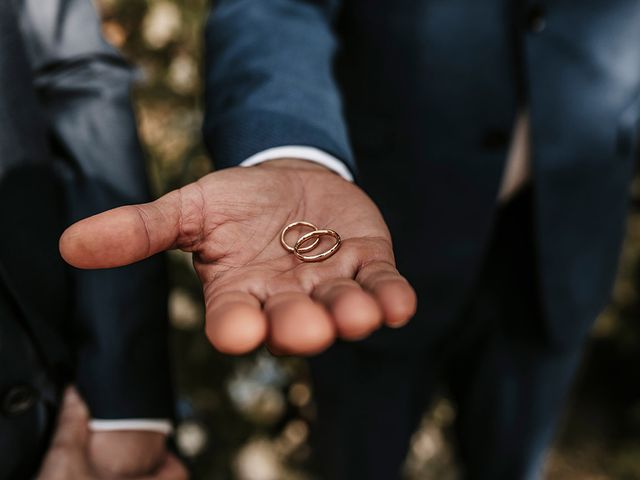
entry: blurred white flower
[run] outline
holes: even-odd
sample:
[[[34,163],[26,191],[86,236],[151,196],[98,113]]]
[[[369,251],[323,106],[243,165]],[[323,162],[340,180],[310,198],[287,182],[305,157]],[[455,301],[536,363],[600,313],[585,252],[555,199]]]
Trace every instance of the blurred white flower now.
[[[411,453],[417,457],[417,459],[423,462],[427,461],[439,453],[443,443],[441,433],[434,425],[429,425],[422,429],[414,436],[411,447]]]
[[[180,288],[174,288],[169,295],[169,313],[172,325],[177,328],[187,330],[198,328],[201,324],[201,309],[185,290]]]
[[[435,405],[433,408],[433,418],[437,426],[442,427],[452,424],[456,416],[456,412],[453,406],[450,401],[442,397]]]
[[[153,4],[144,19],[143,26],[143,36],[147,44],[152,48],[159,49],[167,45],[170,41],[174,39],[179,32],[181,24],[181,14],[179,8],[173,3],[166,1],[163,1]]]
[[[284,472],[282,466],[274,449],[272,444],[264,439],[257,439],[249,442],[239,451],[234,462],[234,468],[236,476],[238,480],[282,480]]]
[[[227,384],[227,391],[235,407],[244,415],[260,423],[272,423],[278,420],[284,412],[286,407],[286,399],[280,388],[288,381],[286,375],[277,361],[271,356],[259,354],[254,360],[238,365],[236,371]]]
[[[178,426],[176,432],[176,441],[180,452],[188,457],[193,457],[199,454],[204,448],[207,442],[207,434],[204,428],[198,423],[194,421],[185,421]]]
[[[283,434],[291,443],[297,446],[305,442],[308,436],[309,432],[309,428],[307,424],[302,420],[297,419],[289,422],[284,429]]]
[[[279,437],[275,440],[274,445],[281,457],[289,457],[297,449],[301,448],[307,440],[309,435],[309,428],[306,422],[299,419],[288,422]]]
[[[304,383],[299,382],[293,384],[290,388],[288,394],[289,401],[294,405],[298,407],[302,407],[306,405],[310,402],[311,398],[311,390],[309,386]]]
[[[238,411],[257,422],[269,424],[278,420],[284,412],[286,407],[286,403],[283,395],[279,390],[271,386],[258,383],[254,381],[243,379],[237,379],[229,383],[229,394]]]
[[[193,91],[197,83],[197,74],[198,74],[196,62],[190,55],[182,53],[175,57],[169,66],[168,77],[168,81],[173,90],[181,94],[186,94]]]

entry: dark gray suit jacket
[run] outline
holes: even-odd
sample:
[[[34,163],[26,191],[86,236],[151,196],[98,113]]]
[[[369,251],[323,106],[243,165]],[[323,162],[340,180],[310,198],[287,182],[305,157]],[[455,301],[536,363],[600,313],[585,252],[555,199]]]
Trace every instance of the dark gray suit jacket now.
[[[207,25],[207,95],[204,137],[219,167],[233,166],[260,150],[283,145],[306,145],[320,148],[345,161],[381,208],[392,231],[399,268],[419,288],[419,318],[404,329],[389,334],[400,346],[421,345],[430,332],[454,318],[467,296],[487,246],[510,137],[518,109],[528,108],[531,114],[535,197],[535,226],[545,320],[550,340],[563,349],[580,345],[592,321],[608,299],[625,224],[629,186],[636,156],[640,107],[640,3],[634,0],[521,0],[217,0]]]
[[[130,104],[131,67],[102,40],[95,10],[89,0],[0,0],[0,215],[0,364],[0,478],[25,478],[37,465],[38,454],[45,445],[63,383],[75,381],[96,418],[169,418],[172,412],[167,347],[165,266],[161,258],[154,258],[126,268],[103,271],[78,271],[66,267],[56,248],[61,231],[71,222],[118,205],[148,201],[149,195],[143,161]]]

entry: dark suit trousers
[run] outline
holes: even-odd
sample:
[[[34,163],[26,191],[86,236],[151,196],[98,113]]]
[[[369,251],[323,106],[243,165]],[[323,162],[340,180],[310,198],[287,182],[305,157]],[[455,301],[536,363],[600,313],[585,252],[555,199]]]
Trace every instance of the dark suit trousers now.
[[[419,355],[396,352],[374,352],[364,346],[342,343],[311,362],[318,407],[318,420],[314,433],[319,470],[322,478],[329,480],[389,480],[401,478],[401,469],[411,438],[434,391],[442,386],[449,393],[457,408],[455,427],[460,464],[467,479],[512,480],[536,478],[580,358],[580,350],[555,351],[547,338],[541,307],[536,268],[531,190],[527,189],[499,209],[485,261],[466,304],[438,339],[425,339],[425,346]]]

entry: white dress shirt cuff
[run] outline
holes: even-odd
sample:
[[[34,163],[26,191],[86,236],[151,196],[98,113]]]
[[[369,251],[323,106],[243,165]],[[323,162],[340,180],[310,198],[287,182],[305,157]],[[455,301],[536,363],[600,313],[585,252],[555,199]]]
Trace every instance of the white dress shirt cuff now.
[[[309,161],[320,164],[338,174],[346,180],[350,182],[354,181],[353,175],[344,163],[332,155],[314,147],[302,146],[282,146],[264,150],[253,155],[242,162],[240,166],[246,167],[260,164],[267,161],[286,158],[294,158]]]
[[[123,431],[144,431],[161,433],[167,435],[171,433],[173,429],[171,421],[164,419],[120,419],[116,420],[96,419],[92,419],[89,423],[90,430],[94,432]]]

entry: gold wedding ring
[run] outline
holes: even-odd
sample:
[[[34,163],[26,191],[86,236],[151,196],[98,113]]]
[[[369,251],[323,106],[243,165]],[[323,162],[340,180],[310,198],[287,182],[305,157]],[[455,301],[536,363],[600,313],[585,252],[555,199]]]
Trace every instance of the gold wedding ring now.
[[[338,233],[330,229],[318,229],[304,235],[298,239],[294,247],[294,255],[299,259],[306,262],[316,262],[324,260],[332,256],[339,248],[341,244],[341,239]],[[322,236],[330,236],[334,238],[335,242],[333,246],[324,252],[314,255],[304,255],[301,247],[306,243],[315,238],[314,246]]]
[[[334,255],[341,245],[341,238],[339,234],[333,230],[329,229],[319,229],[312,223],[301,221],[288,224],[282,231],[280,239],[282,245],[287,251],[291,252],[300,260],[306,262],[317,262],[322,261]],[[297,226],[305,226],[313,230],[303,235],[298,239],[293,247],[286,243],[285,237],[289,230]],[[322,236],[331,236],[336,241],[328,250],[314,255],[305,255],[305,253],[314,249],[318,244]]]
[[[286,243],[286,234],[293,228],[300,226],[305,226],[311,228],[311,230],[316,231],[317,227],[313,224],[308,222],[302,221],[298,221],[290,224],[285,227],[282,232],[280,238],[281,245],[289,252],[294,253],[294,247],[293,247]],[[316,237],[315,241],[311,244],[305,247],[297,249],[300,252],[307,252],[312,250],[316,247],[320,240],[320,238]]]

